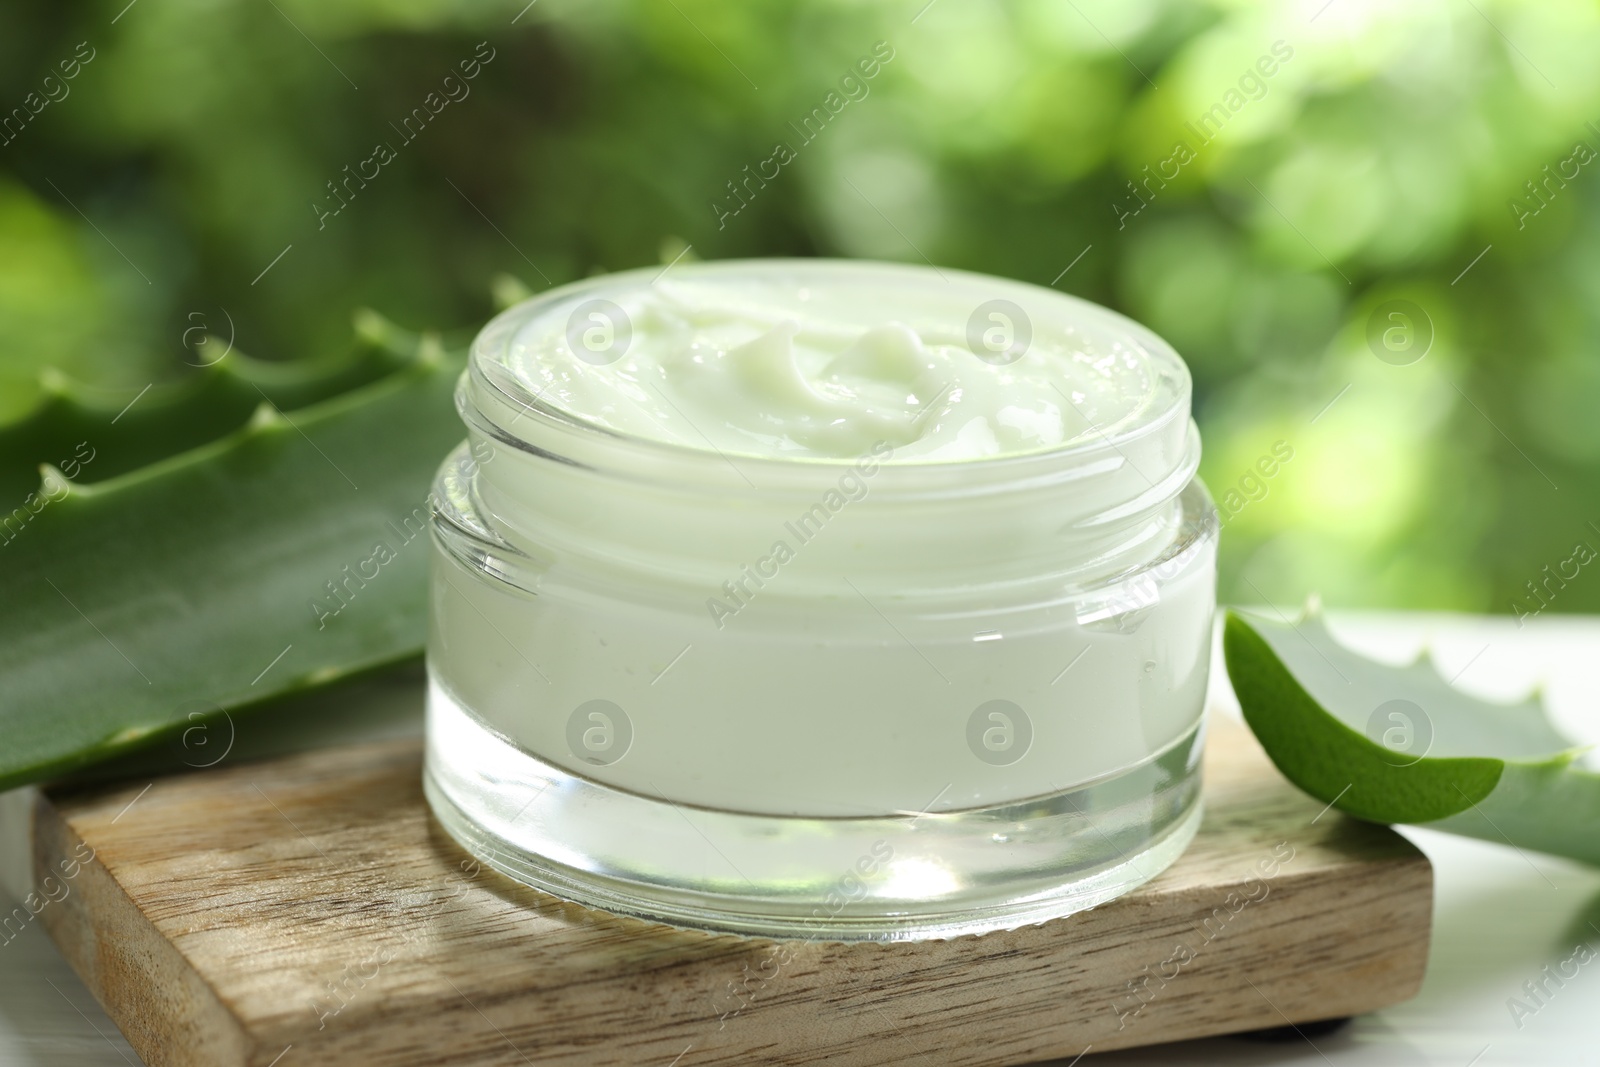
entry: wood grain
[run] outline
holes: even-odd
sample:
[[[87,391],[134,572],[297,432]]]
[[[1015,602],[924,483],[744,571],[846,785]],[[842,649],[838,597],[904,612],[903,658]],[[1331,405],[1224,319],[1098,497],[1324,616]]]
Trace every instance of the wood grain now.
[[[1413,996],[1423,976],[1431,924],[1432,878],[1429,862],[1398,834],[1329,812],[1285,783],[1240,726],[1215,719],[1207,760],[1206,821],[1176,865],[1137,892],[1089,912],[1026,929],[947,941],[896,945],[778,942],[678,931],[570,906],[477,866],[434,824],[420,792],[420,747],[413,741],[360,745],[121,786],[45,793],[34,808],[34,878],[56,880],[39,918],[135,1048],[152,1065],[537,1065],[902,1064],[1001,1065],[1361,1013]]]

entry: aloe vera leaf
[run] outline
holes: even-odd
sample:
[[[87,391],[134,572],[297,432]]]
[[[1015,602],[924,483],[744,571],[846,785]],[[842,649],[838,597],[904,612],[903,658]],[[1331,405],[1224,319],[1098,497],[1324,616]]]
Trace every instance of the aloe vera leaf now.
[[[1479,700],[1449,686],[1430,663],[1421,660],[1402,667],[1380,664],[1350,651],[1332,638],[1319,611],[1312,609],[1296,622],[1272,621],[1229,611],[1224,626],[1224,647],[1229,675],[1247,722],[1276,766],[1302,790],[1340,810],[1366,821],[1413,824],[1600,864],[1600,775],[1576,763],[1581,753],[1552,726],[1537,698],[1505,706]]]
[[[221,437],[240,427],[263,402],[289,412],[378,379],[416,360],[420,338],[399,329],[375,312],[363,311],[356,315],[356,344],[331,358],[278,362],[253,359],[234,349],[224,337],[194,338],[198,365],[178,381],[153,384],[146,390],[106,391],[76,383],[50,370],[43,376],[41,398],[25,416],[0,426],[0,500],[7,509],[18,507],[38,484],[40,463],[58,467],[74,482],[101,482]]]
[[[303,690],[274,694],[268,703],[241,710],[186,713],[182,726],[153,735],[147,744],[74,771],[56,780],[77,785],[141,778],[268,759],[328,746],[417,737],[422,733],[425,711],[425,673],[420,658],[390,665]]]
[[[418,655],[425,634],[428,487],[436,466],[464,434],[451,400],[463,357],[445,355],[435,344],[408,367],[372,384],[287,415],[263,404],[246,426],[223,439],[100,484],[65,486],[0,547],[0,683],[0,789],[52,776],[134,749],[205,716],[241,709]]]

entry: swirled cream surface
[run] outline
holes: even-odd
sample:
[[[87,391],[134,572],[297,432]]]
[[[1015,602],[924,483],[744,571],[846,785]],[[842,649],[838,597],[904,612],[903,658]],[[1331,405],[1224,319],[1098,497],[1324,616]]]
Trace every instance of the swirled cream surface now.
[[[783,260],[678,265],[661,272],[629,272],[565,301],[556,301],[518,327],[501,356],[505,368],[529,395],[583,422],[626,435],[738,455],[806,459],[852,459],[884,441],[893,448],[893,463],[957,461],[1038,452],[1123,434],[1187,404],[1187,372],[1169,350],[1141,327],[1102,308],[1043,287],[951,270],[830,260]]]

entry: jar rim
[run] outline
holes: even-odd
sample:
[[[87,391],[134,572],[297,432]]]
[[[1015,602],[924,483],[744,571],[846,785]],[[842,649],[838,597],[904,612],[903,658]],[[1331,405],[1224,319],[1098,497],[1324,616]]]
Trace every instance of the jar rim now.
[[[640,268],[583,279],[544,292],[503,310],[487,323],[473,341],[457,404],[464,420],[504,444],[548,458],[596,467],[601,456],[620,461],[639,460],[686,469],[724,470],[748,467],[769,476],[837,473],[862,461],[862,456],[777,455],[720,449],[707,439],[706,447],[632,433],[601,424],[537,395],[507,368],[504,357],[519,327],[556,304],[614,289],[636,288],[643,278],[653,285],[673,269],[702,275],[758,269],[885,276],[922,273],[933,279],[956,277],[972,285],[998,285],[1010,290],[1034,291],[1073,309],[1072,314],[1137,347],[1150,359],[1161,380],[1172,383],[1165,406],[1142,409],[1133,425],[1108,431],[1093,426],[1095,432],[1065,443],[1032,450],[968,458],[892,460],[892,465],[902,478],[987,474],[1025,476],[1035,470],[1098,465],[1110,459],[1129,461],[1124,447],[1188,422],[1193,380],[1185,363],[1169,342],[1136,321],[1091,301],[1031,283],[965,271],[891,262],[816,257],[731,259],[660,268]],[[515,428],[526,420],[556,440],[542,443]],[[1148,480],[1160,481],[1171,472],[1163,470]],[[570,447],[549,447],[558,441]]]

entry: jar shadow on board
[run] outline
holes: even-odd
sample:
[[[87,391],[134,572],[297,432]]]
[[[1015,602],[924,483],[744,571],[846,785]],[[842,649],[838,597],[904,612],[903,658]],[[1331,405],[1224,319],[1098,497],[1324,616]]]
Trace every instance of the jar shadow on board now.
[[[605,276],[556,290],[504,312],[479,334],[456,397],[469,437],[445,462],[435,483],[426,791],[440,822],[470,851],[508,875],[580,904],[677,925],[778,937],[893,940],[945,937],[1016,927],[1095,906],[1140,884],[1175,860],[1198,827],[1202,721],[1215,602],[1216,514],[1200,481],[1189,373],[1172,348],[1132,320],[1048,289],[961,272],[861,262],[770,260],[698,264]]]

